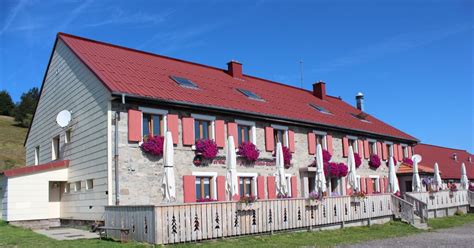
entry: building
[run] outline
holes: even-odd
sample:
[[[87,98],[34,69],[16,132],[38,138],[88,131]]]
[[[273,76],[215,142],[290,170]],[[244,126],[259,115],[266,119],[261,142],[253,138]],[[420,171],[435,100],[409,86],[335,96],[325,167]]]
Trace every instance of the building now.
[[[273,153],[277,142],[282,142],[292,153],[291,166],[285,170],[290,188],[290,197],[301,197],[309,194],[314,173],[313,163],[317,143],[332,154],[333,162],[347,162],[348,147],[352,146],[362,159],[358,172],[362,189],[370,194],[384,191],[388,169],[386,162],[389,156],[394,156],[397,162],[412,155],[412,147],[417,144],[417,139],[363,112],[363,95],[357,95],[358,108],[326,93],[326,84],[322,82],[315,83],[310,91],[244,74],[242,63],[230,61],[225,70],[87,39],[67,34],[58,33],[42,86],[40,99],[25,143],[27,168],[2,172],[3,218],[10,222],[29,220],[103,220],[104,205],[158,205],[162,203],[161,181],[163,173],[162,158],[144,154],[140,148],[144,135],[161,135],[167,131],[172,132],[175,146],[175,163],[178,203],[191,202],[207,197],[221,201],[226,200],[225,183],[224,146],[228,135],[234,136],[237,147],[243,141],[252,142],[261,151],[257,162],[248,163],[240,157],[238,171],[241,195],[251,194],[261,199],[276,199]],[[194,165],[195,142],[201,139],[213,139],[219,148],[217,157],[198,166]],[[331,194],[347,194],[345,178],[327,180]],[[69,110],[73,119],[62,129],[56,122],[56,117],[61,110]],[[369,156],[376,154],[383,162],[379,169],[372,169],[368,163]],[[55,204],[56,209],[32,207]]]

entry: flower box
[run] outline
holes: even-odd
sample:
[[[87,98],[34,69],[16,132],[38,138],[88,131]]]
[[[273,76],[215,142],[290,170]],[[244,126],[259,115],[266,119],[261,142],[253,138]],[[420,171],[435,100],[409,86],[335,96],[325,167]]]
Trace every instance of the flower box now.
[[[238,204],[237,202],[237,210],[241,211],[245,211],[254,210],[258,209],[257,204],[253,203],[243,203],[239,202]]]
[[[317,206],[321,205],[322,201],[317,199],[306,199],[306,203],[305,206],[310,207]]]

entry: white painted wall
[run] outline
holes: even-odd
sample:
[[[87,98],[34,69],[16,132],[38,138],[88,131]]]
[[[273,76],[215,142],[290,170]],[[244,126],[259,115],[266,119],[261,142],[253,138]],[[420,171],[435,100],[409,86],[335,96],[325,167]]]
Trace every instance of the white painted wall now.
[[[58,170],[48,171],[32,174],[8,178],[7,205],[8,213],[5,220],[9,221],[32,220],[41,219],[60,218],[60,202],[49,202],[49,181],[68,181],[68,168]]]

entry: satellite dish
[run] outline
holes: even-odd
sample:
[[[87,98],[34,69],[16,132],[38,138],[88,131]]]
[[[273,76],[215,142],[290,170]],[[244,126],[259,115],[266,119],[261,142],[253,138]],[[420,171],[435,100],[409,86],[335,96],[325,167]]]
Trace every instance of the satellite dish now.
[[[71,113],[67,110],[61,110],[63,111],[59,112],[56,118],[56,121],[59,126],[63,128],[69,125],[69,124],[71,120]]]
[[[412,156],[412,160],[415,161],[415,159],[418,163],[422,161],[422,156],[418,154],[416,154]]]

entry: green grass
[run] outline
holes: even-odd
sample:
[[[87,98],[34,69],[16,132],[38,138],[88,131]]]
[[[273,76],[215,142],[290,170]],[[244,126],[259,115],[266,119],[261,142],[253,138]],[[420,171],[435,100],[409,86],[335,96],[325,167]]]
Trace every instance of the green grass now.
[[[0,171],[6,169],[17,167],[25,166],[25,150],[23,146],[28,128],[24,128],[16,126],[13,118],[6,116],[0,116]]]
[[[337,245],[363,242],[372,240],[406,236],[425,232],[401,222],[394,221],[381,225],[374,225],[370,227],[355,227],[333,230],[309,232],[304,231],[298,232],[279,233],[272,235],[249,236],[245,237],[223,239],[198,243],[172,245],[169,247],[187,247],[197,245],[201,247],[291,247],[309,246],[328,247]],[[27,229],[20,228],[12,226],[0,221],[0,247],[91,247],[152,247],[152,245],[132,242],[124,244],[110,240],[87,240],[59,241],[51,239]],[[461,216],[455,216],[429,220],[429,226],[435,229],[454,227],[474,222],[474,213]]]

